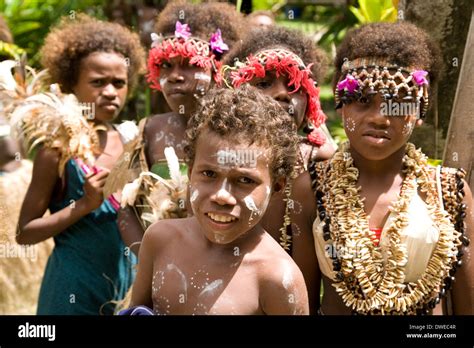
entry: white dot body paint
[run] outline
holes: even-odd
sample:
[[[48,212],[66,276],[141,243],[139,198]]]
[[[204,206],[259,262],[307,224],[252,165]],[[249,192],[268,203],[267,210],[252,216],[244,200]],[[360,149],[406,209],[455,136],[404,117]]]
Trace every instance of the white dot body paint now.
[[[212,296],[217,289],[221,287],[223,283],[222,279],[217,279],[219,280],[216,280],[207,285],[200,293],[198,297],[199,297],[208,296],[206,295]]]

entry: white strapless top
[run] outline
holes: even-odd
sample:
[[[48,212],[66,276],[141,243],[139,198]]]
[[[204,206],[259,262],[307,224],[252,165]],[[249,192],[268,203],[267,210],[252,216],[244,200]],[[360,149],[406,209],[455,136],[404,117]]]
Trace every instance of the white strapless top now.
[[[422,275],[426,269],[427,265],[434,250],[439,237],[439,232],[429,215],[426,204],[417,193],[413,196],[409,205],[408,214],[408,224],[401,233],[401,241],[405,244],[407,252],[407,262],[405,266],[405,283],[417,281]],[[323,274],[334,281],[336,272],[333,272],[332,261],[326,253],[325,248],[326,242],[323,237],[323,227],[324,223],[317,217],[313,224],[313,232],[316,252],[320,269]],[[387,258],[386,251],[389,245],[389,238],[387,232],[396,216],[391,212],[383,228],[380,239],[380,245],[382,253],[385,263]],[[438,184],[438,192],[441,188]],[[440,176],[437,176],[438,181]]]

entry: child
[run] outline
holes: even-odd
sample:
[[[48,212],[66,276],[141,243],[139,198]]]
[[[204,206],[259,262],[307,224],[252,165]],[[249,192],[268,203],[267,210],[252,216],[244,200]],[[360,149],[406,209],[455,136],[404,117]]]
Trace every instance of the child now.
[[[271,194],[283,188],[285,179],[290,176],[294,166],[297,141],[294,125],[284,111],[269,98],[261,95],[253,88],[245,86],[235,90],[212,90],[203,100],[203,105],[190,120],[187,133],[188,145],[185,150],[189,158],[190,200],[194,216],[189,218],[159,221],[150,227],[145,234],[140,252],[138,271],[132,294],[132,306],[142,305],[153,307],[155,314],[308,314],[307,293],[302,275],[297,266],[262,227],[260,221],[267,207]]]
[[[148,81],[152,89],[161,90],[172,112],[143,119],[139,125],[139,137],[126,148],[118,166],[111,174],[106,186],[106,192],[111,193],[123,188],[126,183],[133,180],[141,173],[151,172],[166,180],[170,178],[164,151],[166,147],[172,147],[181,163],[180,168],[182,172],[186,173],[183,148],[184,134],[189,117],[196,108],[198,99],[204,95],[212,84],[221,78],[218,72],[222,58],[232,45],[241,37],[241,17],[232,5],[220,3],[209,3],[194,5],[183,2],[170,2],[159,15],[155,28],[154,42],[148,56]],[[137,254],[145,229],[162,215],[170,215],[177,218],[186,216],[184,200],[177,202],[165,212],[154,209],[155,204],[149,200],[155,185],[150,177],[145,177],[140,183],[139,194],[133,203],[120,212],[120,229],[124,242]]]
[[[323,275],[324,293],[321,310],[325,314],[428,314],[441,313],[474,314],[474,280],[473,263],[468,246],[473,229],[472,196],[462,170],[429,166],[423,153],[407,142],[414,127],[420,125],[428,107],[429,93],[438,76],[437,51],[424,32],[411,23],[397,23],[373,23],[350,31],[339,48],[335,61],[336,101],[349,142],[342,145],[330,161],[316,164],[312,171],[316,193],[318,216],[314,223],[314,238],[319,267]]]
[[[95,168],[89,169],[70,156],[75,148],[53,148],[45,146],[38,150],[34,163],[33,176],[21,210],[17,240],[20,244],[34,244],[54,236],[55,247],[49,259],[41,288],[38,306],[38,314],[112,314],[113,306],[106,306],[107,302],[122,297],[132,282],[128,262],[116,223],[117,213],[112,201],[104,200],[102,191],[107,175],[122,151],[124,142],[130,134],[121,133],[112,126],[112,121],[117,117],[124,105],[128,91],[132,89],[143,66],[144,53],[137,36],[122,26],[93,19],[85,15],[80,15],[73,19],[64,19],[47,37],[41,51],[42,63],[50,71],[52,82],[58,82],[63,92],[73,93],[81,105],[88,105],[92,110],[88,116],[92,121],[89,134],[80,140],[82,145],[90,142],[96,149]],[[63,127],[41,139],[46,145],[51,137],[57,141]],[[64,125],[72,134],[83,131],[72,124]],[[48,208],[51,214],[43,217]],[[90,169],[90,173],[82,171]]]
[[[307,246],[313,244],[311,230],[315,210],[314,199],[310,196],[305,200],[304,198],[311,181],[306,167],[311,158],[318,161],[330,158],[336,149],[324,124],[325,116],[321,109],[319,101],[319,89],[316,82],[323,79],[325,67],[325,56],[302,32],[274,26],[264,30],[252,31],[240,45],[230,52],[225,62],[236,65],[230,75],[234,87],[247,83],[259,89],[262,93],[275,99],[291,115],[298,130],[306,132],[307,136],[300,136],[298,168],[298,177],[283,191],[273,195],[267,213],[262,220],[263,226],[290,254],[303,272],[309,292],[310,306],[311,311],[317,306],[319,283],[313,283],[315,268],[315,254]]]

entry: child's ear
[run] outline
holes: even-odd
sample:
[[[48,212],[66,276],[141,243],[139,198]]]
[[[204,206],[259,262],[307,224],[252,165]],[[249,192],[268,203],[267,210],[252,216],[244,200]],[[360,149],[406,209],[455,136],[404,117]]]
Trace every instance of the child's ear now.
[[[273,184],[273,193],[278,192],[280,192],[284,190],[286,183],[286,179],[285,177],[281,177],[281,178],[276,179]]]

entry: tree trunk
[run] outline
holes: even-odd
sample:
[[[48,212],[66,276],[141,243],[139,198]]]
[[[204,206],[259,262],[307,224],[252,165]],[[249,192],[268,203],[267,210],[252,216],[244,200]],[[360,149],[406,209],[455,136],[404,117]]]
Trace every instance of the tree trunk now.
[[[432,100],[433,106],[427,115],[424,126],[418,128],[414,131],[412,140],[417,146],[421,146],[424,152],[431,158],[441,158],[445,143],[457,85],[473,7],[473,0],[400,0],[398,8],[399,16],[427,31],[440,46],[442,54],[442,75],[437,87],[434,91]]]

